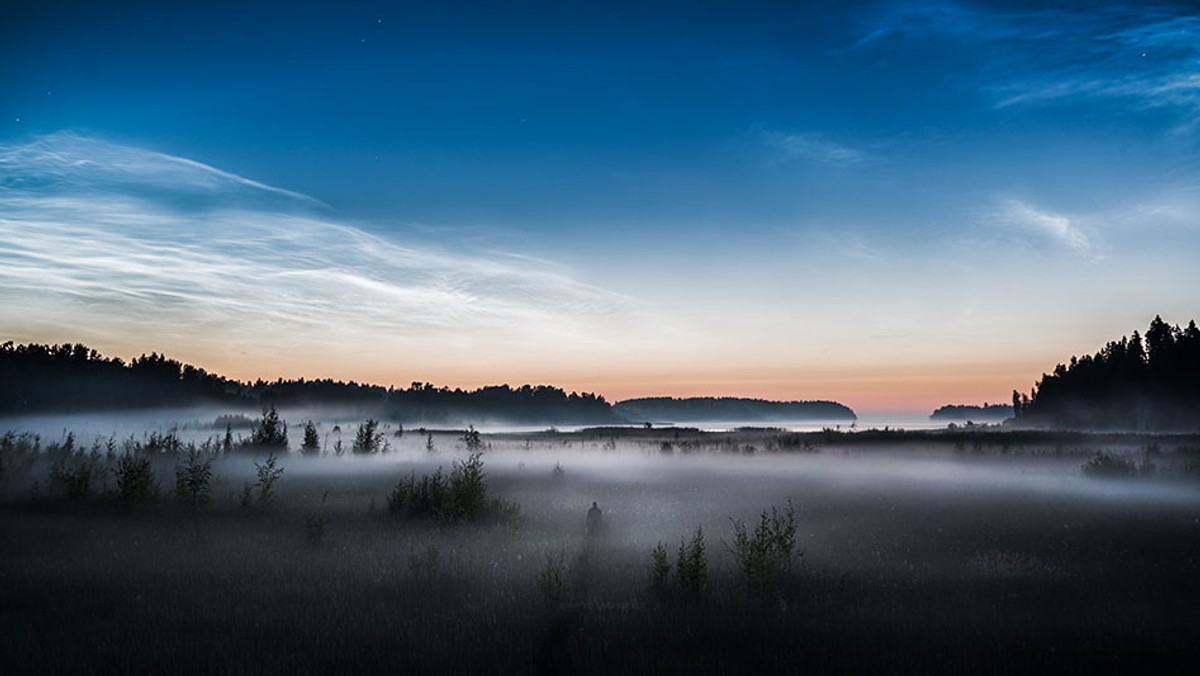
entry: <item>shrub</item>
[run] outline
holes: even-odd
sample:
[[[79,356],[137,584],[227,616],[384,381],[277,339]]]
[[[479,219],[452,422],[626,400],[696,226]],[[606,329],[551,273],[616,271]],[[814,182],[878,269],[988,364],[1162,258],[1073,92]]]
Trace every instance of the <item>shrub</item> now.
[[[251,448],[271,451],[278,450],[287,450],[288,444],[286,422],[281,420],[274,405],[263,409],[262,416],[257,422],[252,430],[250,440],[245,444]]]
[[[304,439],[301,448],[302,452],[308,454],[317,454],[320,450],[320,441],[318,432],[316,426],[312,421],[308,421],[305,426],[304,431]]]
[[[353,453],[360,454],[376,453],[381,449],[383,442],[383,434],[378,431],[378,421],[373,419],[369,419],[359,425],[352,448]]]
[[[664,594],[667,590],[670,580],[670,570],[671,566],[668,559],[667,549],[665,543],[659,542],[651,554],[650,574],[651,586],[654,591],[659,594]]]
[[[125,508],[130,508],[137,504],[146,502],[158,494],[158,486],[149,457],[126,451],[118,460],[116,472],[117,488],[117,499],[120,505]]]
[[[564,603],[569,597],[570,591],[567,576],[567,570],[564,551],[560,549],[556,557],[552,555],[547,555],[546,562],[542,569],[538,572],[537,581],[538,589],[543,599],[548,602],[554,604]]]
[[[552,477],[556,479],[560,479],[564,477],[565,473],[565,469],[560,463],[556,463],[552,471]]]
[[[68,435],[65,444],[52,444],[47,447],[46,453],[48,457],[54,458],[49,471],[49,479],[52,486],[74,501],[88,498],[93,492],[104,490],[107,477],[107,470],[102,464],[102,455],[98,452],[87,454],[74,448],[73,435]]]
[[[433,438],[431,433],[427,433],[427,437],[425,447],[427,453],[436,453],[436,447],[434,443]]]
[[[176,497],[193,509],[208,505],[211,501],[211,486],[213,455],[209,453],[191,446],[181,461],[177,463],[175,471],[176,479],[176,486],[175,491]]]
[[[284,472],[284,468],[278,467],[276,455],[272,451],[264,463],[255,463],[257,478],[256,483],[252,485],[248,483],[244,485],[241,503],[245,507],[257,507],[261,509],[267,509],[275,500],[274,486]]]
[[[488,499],[485,474],[483,470],[482,454],[474,453],[467,460],[455,462],[449,475],[445,475],[440,467],[432,474],[425,475],[419,478],[412,474],[400,480],[393,488],[387,499],[389,512],[427,517],[447,522],[459,523],[491,516],[510,526],[517,525],[520,520],[520,508],[518,504],[498,499]]]
[[[690,544],[681,539],[676,562],[676,579],[678,587],[683,593],[693,596],[699,595],[705,586],[707,579],[707,563],[705,542],[702,527],[697,527]]]
[[[462,439],[468,451],[474,454],[482,450],[483,444],[480,432],[471,425],[462,438]]]
[[[150,454],[167,454],[174,455],[180,453],[183,447],[183,442],[178,436],[175,430],[164,433],[151,432],[148,436],[145,443],[140,445],[140,450],[145,453]]]
[[[70,466],[60,461],[51,466],[49,476],[51,485],[62,491],[67,497],[73,500],[79,500],[88,497],[92,490],[94,482],[97,477],[96,468],[90,463],[86,463]]]
[[[439,467],[435,473],[417,478],[412,474],[398,482],[389,495],[387,500],[389,512],[410,514],[440,519],[444,518],[445,506],[448,501],[448,489],[442,469]]]
[[[449,508],[450,516],[455,520],[463,520],[482,514],[487,506],[486,484],[481,453],[476,452],[471,454],[466,461],[454,461],[449,479],[450,503]]]
[[[47,457],[58,460],[65,460],[77,455],[77,450],[75,446],[75,438],[73,433],[68,433],[62,443],[52,443],[47,446],[46,451]]]
[[[40,438],[30,433],[23,433],[19,435],[10,430],[0,437],[0,480],[5,480],[14,474],[28,472],[33,466],[40,452]]]
[[[762,510],[758,524],[751,535],[743,521],[733,520],[735,535],[732,551],[738,563],[748,590],[754,594],[769,595],[777,593],[779,582],[790,570],[795,553],[796,527],[795,509],[789,500],[787,511],[782,513],[773,506],[770,511]]]
[[[495,519],[495,522],[508,528],[515,531],[520,527],[523,521],[522,509],[519,503],[514,501],[495,498],[490,501],[486,511],[486,514]]]

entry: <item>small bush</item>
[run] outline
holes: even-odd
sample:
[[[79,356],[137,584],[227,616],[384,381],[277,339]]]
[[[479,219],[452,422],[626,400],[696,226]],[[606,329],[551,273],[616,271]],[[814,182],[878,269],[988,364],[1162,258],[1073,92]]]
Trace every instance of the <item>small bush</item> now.
[[[666,593],[669,585],[671,564],[669,563],[667,549],[665,543],[659,542],[651,554],[650,575],[651,587],[655,593],[662,594]]]
[[[256,507],[260,509],[267,509],[274,501],[275,497],[274,486],[284,473],[284,468],[278,467],[276,455],[272,451],[264,463],[255,463],[257,479],[255,484],[245,483],[241,500],[243,507]]]
[[[389,512],[433,518],[445,522],[458,523],[492,517],[505,524],[512,526],[520,522],[520,508],[518,504],[498,499],[489,500],[481,453],[473,453],[467,460],[455,462],[449,475],[445,475],[440,467],[432,474],[425,475],[419,478],[412,474],[400,480],[393,488],[387,499]]]
[[[747,588],[751,593],[767,596],[777,592],[780,581],[790,570],[794,556],[797,526],[794,507],[789,500],[787,511],[782,513],[773,506],[770,511],[762,510],[758,524],[751,535],[743,521],[733,520],[735,535],[732,551],[739,565]]]
[[[463,520],[472,518],[483,513],[487,506],[487,493],[481,453],[476,452],[471,454],[466,461],[454,461],[449,479],[450,500],[449,515],[455,520]]]
[[[182,460],[177,463],[175,471],[176,479],[175,493],[177,498],[182,501],[193,510],[208,505],[211,501],[211,486],[213,455],[191,445]]]
[[[174,430],[163,433],[151,432],[146,439],[145,443],[141,444],[139,449],[144,453],[152,455],[159,454],[164,454],[175,455],[180,453],[185,445]]]
[[[490,502],[487,509],[486,514],[494,519],[496,523],[506,527],[514,531],[519,529],[524,519],[519,502],[497,498],[493,498]]]
[[[560,479],[564,477],[565,473],[565,469],[560,463],[556,463],[552,471],[552,477],[555,479]]]
[[[415,515],[442,519],[447,500],[448,490],[442,469],[439,467],[435,473],[417,478],[414,473],[396,483],[387,500],[389,512]]]
[[[40,452],[40,439],[30,433],[23,433],[19,435],[10,430],[0,437],[0,480],[5,480],[19,473],[27,473],[33,466]]]
[[[481,451],[483,447],[483,443],[480,432],[471,425],[462,438],[467,450],[473,454]]]
[[[365,454],[376,453],[382,448],[383,442],[383,434],[378,431],[378,421],[373,419],[369,419],[359,425],[352,448],[352,452],[356,454]]]
[[[73,500],[84,499],[90,495],[94,476],[93,469],[90,465],[81,465],[73,467],[68,467],[61,462],[51,466],[49,476],[51,485],[60,490],[69,498]]]
[[[307,421],[304,430],[304,438],[301,447],[301,451],[306,454],[316,454],[320,452],[320,440],[316,425],[311,421]]]
[[[568,600],[570,595],[564,552],[560,549],[556,557],[552,555],[547,555],[545,564],[538,574],[537,579],[537,586],[542,598],[552,604],[559,604]]]
[[[681,539],[676,565],[676,581],[680,590],[687,595],[696,596],[702,592],[706,584],[707,578],[707,561],[703,530],[702,527],[697,527],[690,544]]]
[[[106,480],[106,471],[101,462],[102,457],[99,453],[87,454],[70,449],[64,454],[63,448],[52,445],[47,448],[47,455],[59,458],[52,462],[49,472],[50,485],[72,500],[81,500],[89,497],[95,492],[103,491]],[[73,438],[69,437],[67,445],[71,444]]]
[[[256,425],[255,421],[243,414],[223,414],[217,416],[214,420],[212,427],[218,430],[222,428],[229,430],[234,428],[241,429],[251,429]]]
[[[117,487],[117,499],[120,505],[127,509],[151,499],[158,494],[158,484],[153,472],[150,457],[129,452],[120,455],[117,465],[116,473]]]
[[[272,405],[263,409],[262,416],[256,423],[252,430],[250,439],[244,445],[250,449],[271,451],[280,450],[286,451],[288,447],[287,428],[286,422],[281,420],[275,407]]]

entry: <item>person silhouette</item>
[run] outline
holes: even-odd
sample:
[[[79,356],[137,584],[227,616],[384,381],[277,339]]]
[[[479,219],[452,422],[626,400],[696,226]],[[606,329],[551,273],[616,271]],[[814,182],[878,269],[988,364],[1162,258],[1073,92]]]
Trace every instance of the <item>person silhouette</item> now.
[[[587,519],[586,523],[588,536],[593,536],[599,534],[602,524],[602,512],[594,500],[591,507],[587,513]]]

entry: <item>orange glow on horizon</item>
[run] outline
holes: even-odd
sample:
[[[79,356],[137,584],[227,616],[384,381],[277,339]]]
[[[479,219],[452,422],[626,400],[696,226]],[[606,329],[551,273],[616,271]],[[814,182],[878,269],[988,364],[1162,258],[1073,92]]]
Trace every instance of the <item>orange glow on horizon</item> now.
[[[994,364],[909,364],[886,367],[804,368],[774,369],[752,368],[681,372],[680,368],[655,372],[623,367],[593,373],[580,368],[567,369],[503,367],[484,369],[429,367],[403,368],[372,364],[272,362],[264,366],[263,360],[246,361],[225,356],[207,361],[209,370],[239,380],[272,380],[279,378],[332,379],[404,388],[413,382],[430,382],[436,386],[469,389],[490,385],[552,385],[569,391],[597,393],[611,402],[632,398],[656,396],[689,397],[744,397],[777,400],[831,400],[845,404],[857,412],[904,413],[927,413],[946,404],[1008,404],[1013,390],[1028,391],[1052,361],[1031,359]]]
[[[597,393],[611,402],[646,396],[725,396],[783,400],[828,400],[840,402],[859,412],[926,414],[946,404],[1009,404],[1014,389],[1027,393],[1044,371],[1049,372],[1061,357],[1048,354],[1030,355],[993,362],[958,361],[889,363],[838,364],[830,359],[819,365],[792,364],[776,367],[761,364],[709,363],[692,368],[679,363],[648,366],[632,359],[612,365],[565,365],[508,362],[458,363],[449,366],[411,355],[411,365],[402,356],[341,352],[306,356],[284,351],[264,355],[250,345],[244,349],[175,345],[157,349],[168,357],[235,380],[330,379],[404,388],[415,382],[466,389],[506,383],[512,385],[551,385],[569,391]],[[95,338],[80,340],[104,355],[130,359],[148,351]],[[43,335],[33,342],[75,342]],[[31,342],[28,337],[15,337],[18,342]]]

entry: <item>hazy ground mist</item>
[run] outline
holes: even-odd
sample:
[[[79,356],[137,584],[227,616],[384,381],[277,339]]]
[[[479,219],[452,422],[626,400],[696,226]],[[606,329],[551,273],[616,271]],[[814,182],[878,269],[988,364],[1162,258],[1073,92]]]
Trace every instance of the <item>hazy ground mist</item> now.
[[[1173,476],[1111,480],[1088,479],[1079,468],[1094,449],[1078,446],[960,448],[934,439],[922,444],[816,445],[806,453],[768,453],[760,440],[687,445],[666,429],[660,437],[626,439],[601,435],[484,435],[489,493],[521,504],[520,524],[446,526],[387,513],[387,494],[401,477],[446,468],[467,456],[462,434],[384,427],[389,452],[370,456],[283,456],[277,501],[265,512],[242,509],[237,496],[264,457],[234,452],[214,462],[213,504],[192,514],[171,497],[173,459],[156,459],[161,497],[126,513],[101,497],[73,502],[52,494],[41,465],[2,474],[0,528],[5,555],[0,566],[5,673],[157,672],[272,673],[399,670],[683,673],[720,664],[726,670],[1012,673],[1029,669],[1164,668],[1169,659],[1197,656],[1190,629],[1200,617],[1200,490],[1195,482]],[[747,593],[731,553],[732,518],[753,522],[761,510],[790,502],[797,508],[801,559],[777,595],[762,600]],[[709,575],[707,590],[697,599],[655,596],[649,585],[649,552],[662,541],[671,555],[699,526],[705,530]],[[538,574],[561,555],[569,592],[564,599],[548,600]],[[593,500],[604,510],[605,534],[586,538],[584,515]],[[197,440],[219,434],[215,429],[187,429]],[[347,448],[356,430],[343,421],[341,435]],[[1170,447],[1157,460],[1163,467],[1175,460]],[[323,446],[337,433],[322,422]],[[318,539],[309,527],[315,517],[323,524]]]

